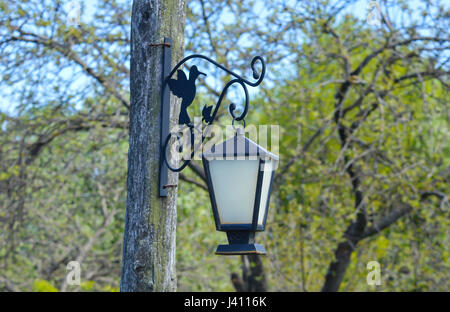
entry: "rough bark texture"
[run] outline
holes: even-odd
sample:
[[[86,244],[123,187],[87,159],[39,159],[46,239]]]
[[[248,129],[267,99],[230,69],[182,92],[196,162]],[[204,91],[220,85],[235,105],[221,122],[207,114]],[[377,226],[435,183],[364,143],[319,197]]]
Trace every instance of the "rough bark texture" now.
[[[162,43],[165,37],[172,37],[172,66],[183,56],[184,48],[185,4],[183,0],[134,0],[132,10],[131,33],[130,115],[127,190],[127,200],[122,267],[121,291],[176,291],[175,253],[176,233],[176,188],[171,188],[167,198],[160,198],[158,194],[159,190],[160,132],[160,97],[162,82],[162,58],[164,46],[149,46],[149,43]],[[171,123],[176,124],[176,109],[178,102],[176,98],[171,97]],[[169,172],[169,184],[178,184],[178,175]]]

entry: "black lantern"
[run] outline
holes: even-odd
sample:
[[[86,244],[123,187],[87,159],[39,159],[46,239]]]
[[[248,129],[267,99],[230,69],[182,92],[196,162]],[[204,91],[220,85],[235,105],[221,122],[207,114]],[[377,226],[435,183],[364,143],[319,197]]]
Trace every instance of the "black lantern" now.
[[[266,222],[274,170],[277,166],[278,157],[244,136],[243,128],[238,128],[235,136],[231,139],[213,146],[210,151],[205,151],[202,156],[217,230],[227,232],[229,245],[219,245],[215,254],[227,255],[244,254],[265,254],[265,248],[259,244],[255,244],[255,232],[264,231]],[[240,115],[236,115],[236,105],[231,103],[228,110],[234,121],[243,122],[245,128],[245,118],[248,112],[249,104],[249,94],[246,86],[257,87],[263,81],[266,69],[264,59],[260,56],[255,56],[251,61],[250,65],[254,82],[248,80],[206,56],[198,54],[194,54],[184,58],[171,69],[171,38],[165,38],[163,43],[149,45],[164,47],[162,72],[160,145],[161,147],[159,196],[164,197],[168,196],[168,188],[178,186],[168,183],[168,170],[175,172],[181,172],[190,162],[202,144],[194,144],[194,133],[201,133],[200,143],[203,143],[206,137],[199,126],[194,124],[188,113],[188,107],[193,103],[196,93],[196,81],[199,75],[205,75],[194,64],[189,71],[189,78],[180,68],[187,61],[193,59],[202,59],[217,67],[233,77],[224,87],[215,106],[205,105],[202,110],[202,121],[209,126],[213,123],[228,89],[235,84],[241,87],[245,96],[245,104]],[[191,135],[190,154],[189,159],[182,159],[182,164],[177,167],[173,167],[168,160],[168,151],[169,143],[172,137],[179,139],[177,132],[173,133],[169,131],[170,109],[170,92],[181,99],[181,104],[178,122],[182,129],[188,129]],[[260,72],[256,67],[257,62],[262,66]]]
[[[229,244],[217,246],[216,254],[226,255],[247,254],[266,254],[264,245],[255,244],[255,232],[264,231],[267,217],[274,170],[277,166],[278,157],[244,136],[244,131],[239,127],[234,137],[220,144],[214,145],[210,150],[203,153],[202,157],[217,231],[226,231]]]

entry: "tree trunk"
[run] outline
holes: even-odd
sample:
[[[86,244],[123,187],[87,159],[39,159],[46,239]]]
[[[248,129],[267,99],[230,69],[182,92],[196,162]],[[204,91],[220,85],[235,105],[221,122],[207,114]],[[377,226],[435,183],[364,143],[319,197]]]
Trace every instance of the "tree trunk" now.
[[[183,56],[184,48],[185,4],[183,0],[135,0],[132,7],[131,38],[130,108],[129,143],[127,187],[127,201],[123,250],[121,291],[176,291],[175,253],[176,233],[176,188],[170,188],[168,197],[159,197],[160,130],[160,120],[162,76],[162,58],[165,47],[160,45],[148,45],[162,43],[165,37],[172,38],[172,66]],[[175,97],[171,97],[171,124],[177,124],[175,109],[179,103]],[[178,184],[178,174],[169,172],[169,184]]]
[[[264,270],[260,255],[246,255],[241,257],[242,263],[242,278],[236,273],[231,273],[231,280],[237,292],[264,292],[268,291],[266,281]]]

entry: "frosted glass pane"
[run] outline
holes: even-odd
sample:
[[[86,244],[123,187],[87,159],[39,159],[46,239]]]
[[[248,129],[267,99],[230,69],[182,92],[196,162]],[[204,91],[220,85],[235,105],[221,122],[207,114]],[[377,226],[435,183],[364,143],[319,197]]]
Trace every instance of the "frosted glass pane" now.
[[[263,168],[264,172],[263,180],[262,184],[261,195],[260,206],[258,216],[258,225],[263,225],[268,197],[269,197],[269,191],[270,183],[273,172],[273,161],[266,161]]]
[[[222,224],[252,224],[257,178],[258,172],[259,160],[210,160],[209,165],[210,173],[213,187],[220,220]]]

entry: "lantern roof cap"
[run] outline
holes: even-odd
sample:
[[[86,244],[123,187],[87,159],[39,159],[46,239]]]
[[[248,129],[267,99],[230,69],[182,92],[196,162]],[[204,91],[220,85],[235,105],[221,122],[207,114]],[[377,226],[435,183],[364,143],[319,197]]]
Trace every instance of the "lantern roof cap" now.
[[[238,157],[261,158],[267,160],[271,160],[278,161],[279,157],[256,143],[245,136],[243,128],[237,128],[235,136],[221,143],[215,144],[209,149],[204,151],[202,155],[203,157],[208,159],[213,158],[227,158]]]

